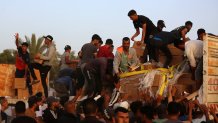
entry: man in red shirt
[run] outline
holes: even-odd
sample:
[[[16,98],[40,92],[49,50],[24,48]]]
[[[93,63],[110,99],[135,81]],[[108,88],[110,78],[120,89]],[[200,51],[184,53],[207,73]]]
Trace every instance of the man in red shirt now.
[[[105,45],[100,47],[98,51],[97,56],[98,57],[112,58],[113,59],[114,58],[114,54],[112,52],[111,48],[113,44],[113,43],[112,39],[107,39]]]
[[[32,89],[29,70],[30,68],[28,67],[30,63],[30,56],[27,50],[28,48],[28,44],[27,42],[23,42],[20,46],[18,39],[19,41],[19,35],[17,32],[15,35],[16,44],[18,52],[17,51],[16,62],[15,64],[16,68],[15,77],[18,78],[26,78],[26,84],[29,90],[29,94],[32,95]],[[39,81],[35,75],[32,75],[33,81],[34,84],[39,82]]]

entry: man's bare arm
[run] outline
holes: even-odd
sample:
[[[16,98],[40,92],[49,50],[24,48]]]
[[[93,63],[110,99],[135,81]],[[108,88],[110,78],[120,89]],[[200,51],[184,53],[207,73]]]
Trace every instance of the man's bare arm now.
[[[182,38],[184,43],[187,41],[185,35],[186,37],[186,33],[189,31],[187,30],[189,29],[185,28],[181,31]]]
[[[18,48],[19,46],[19,34],[17,33],[15,33],[15,43]]]
[[[140,34],[140,31],[138,27],[136,30],[136,33],[132,36],[131,40],[134,41],[136,40],[134,40],[135,38],[136,37]]]

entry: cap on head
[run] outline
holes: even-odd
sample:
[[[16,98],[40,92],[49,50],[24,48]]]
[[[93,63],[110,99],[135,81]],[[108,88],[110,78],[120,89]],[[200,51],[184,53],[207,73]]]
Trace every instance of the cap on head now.
[[[48,36],[44,36],[42,37],[51,41],[53,41],[53,37],[50,35],[46,35]]]
[[[157,25],[158,25],[162,27],[166,27],[165,24],[166,23],[162,20],[158,20]]]
[[[24,42],[20,45],[28,47],[30,45],[26,42]]]
[[[71,49],[71,46],[70,45],[66,45],[64,49],[67,50]]]

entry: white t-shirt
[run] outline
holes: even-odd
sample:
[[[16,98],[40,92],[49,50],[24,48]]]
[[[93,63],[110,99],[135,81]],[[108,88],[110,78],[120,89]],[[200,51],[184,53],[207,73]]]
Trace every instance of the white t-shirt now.
[[[185,44],[185,54],[187,57],[189,61],[191,66],[194,67],[198,66],[197,65],[197,59],[200,59],[203,55],[203,41],[199,40],[190,40],[192,41],[187,41]]]

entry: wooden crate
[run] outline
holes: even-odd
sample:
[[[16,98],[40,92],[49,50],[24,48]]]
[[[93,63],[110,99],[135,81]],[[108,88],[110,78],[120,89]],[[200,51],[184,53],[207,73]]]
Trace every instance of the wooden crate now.
[[[177,48],[173,45],[168,45],[168,49],[169,48],[171,52],[173,57],[172,60],[172,61],[170,65],[174,65],[178,64],[182,62],[184,58],[184,51],[181,50]],[[134,41],[133,47],[136,51],[138,57],[143,56],[144,52],[144,50],[146,47],[146,45],[145,44],[139,45],[137,45]],[[159,53],[160,51],[159,61],[163,63],[164,63],[164,62],[166,58],[164,55],[160,50]]]
[[[18,99],[28,99],[29,95],[28,89],[27,88],[25,89],[17,89],[18,95]]]
[[[171,65],[176,65],[180,63],[184,60],[184,57],[182,56],[173,56],[172,60],[170,64]],[[166,58],[165,56],[160,56],[159,59],[160,62],[163,63],[165,62]]]
[[[137,45],[135,41],[132,47],[133,48],[136,50],[137,56],[139,58],[144,55],[144,49],[146,48],[146,44]]]
[[[140,75],[136,75],[124,78],[121,79],[121,91],[127,94],[128,96],[128,100],[135,101],[140,99],[141,97],[139,95],[139,89],[138,91],[140,79],[145,75],[141,74],[138,74]],[[153,85],[151,89],[152,89],[152,93],[155,94],[156,94],[157,91],[159,87],[160,82],[162,78],[161,79],[161,75],[156,74],[154,78]]]
[[[169,50],[170,50],[172,55],[175,56],[183,56],[184,55],[184,51],[181,50],[177,48],[173,45],[168,45]],[[164,55],[160,50],[160,54],[161,56]]]
[[[15,78],[14,83],[14,88],[17,89],[25,89],[26,87],[26,79],[24,78]]]
[[[177,82],[178,84],[191,85],[195,84],[195,81],[191,79],[192,75],[191,73],[186,73],[184,74],[179,78]]]
[[[15,71],[15,67],[14,65],[6,64],[0,64],[0,96],[7,96],[14,97],[15,95],[14,84],[13,86],[14,82]]]

